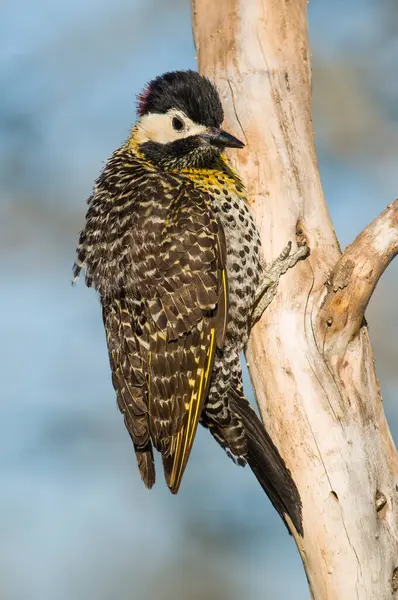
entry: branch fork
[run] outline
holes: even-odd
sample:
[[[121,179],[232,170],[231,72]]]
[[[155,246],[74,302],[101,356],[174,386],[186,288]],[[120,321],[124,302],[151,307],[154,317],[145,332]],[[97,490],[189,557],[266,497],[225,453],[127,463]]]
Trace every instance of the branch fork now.
[[[318,338],[325,354],[334,354],[344,352],[351,340],[355,338],[364,322],[364,316],[367,306],[379,279],[389,264],[398,253],[398,200],[394,201],[371,223],[359,234],[352,244],[348,246],[337,263],[323,291],[318,319]]]

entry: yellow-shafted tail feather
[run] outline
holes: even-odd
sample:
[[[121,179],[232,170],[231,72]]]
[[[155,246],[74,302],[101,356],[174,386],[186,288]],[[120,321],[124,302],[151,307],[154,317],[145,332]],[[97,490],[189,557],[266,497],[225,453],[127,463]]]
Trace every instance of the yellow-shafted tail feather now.
[[[208,390],[214,358],[215,348],[215,327],[210,329],[210,341],[207,354],[205,367],[199,368],[190,399],[187,421],[178,434],[174,437],[172,445],[172,454],[170,458],[172,462],[170,478],[169,477],[168,486],[173,494],[178,492],[183,474],[189,458],[196,432],[200,415]]]

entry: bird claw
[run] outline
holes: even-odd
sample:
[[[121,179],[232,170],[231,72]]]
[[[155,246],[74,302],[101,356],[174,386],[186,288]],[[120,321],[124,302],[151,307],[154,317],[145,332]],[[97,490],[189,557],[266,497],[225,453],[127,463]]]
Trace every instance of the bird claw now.
[[[284,274],[291,268],[295,266],[299,260],[306,258],[310,252],[309,246],[304,245],[299,247],[295,253],[291,254],[292,243],[290,240],[274,262],[264,271],[262,280],[258,287],[253,305],[253,310],[251,320],[252,326],[259,320],[266,309],[272,301],[276,294],[280,278]]]

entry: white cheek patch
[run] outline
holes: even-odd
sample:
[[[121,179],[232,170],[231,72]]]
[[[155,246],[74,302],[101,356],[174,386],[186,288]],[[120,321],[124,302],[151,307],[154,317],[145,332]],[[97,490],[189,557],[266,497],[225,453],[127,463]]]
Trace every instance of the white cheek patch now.
[[[192,136],[208,132],[206,126],[195,123],[180,111],[171,109],[166,114],[150,113],[144,115],[137,124],[137,131],[136,138],[139,144],[150,141],[158,143],[165,144],[181,139]],[[184,123],[184,128],[180,131],[174,129],[172,123],[174,116]]]

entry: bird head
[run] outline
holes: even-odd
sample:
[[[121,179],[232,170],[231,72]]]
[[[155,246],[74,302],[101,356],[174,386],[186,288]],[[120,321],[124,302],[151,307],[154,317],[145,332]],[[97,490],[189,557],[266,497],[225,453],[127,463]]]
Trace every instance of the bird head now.
[[[218,93],[211,81],[194,71],[177,71],[164,74],[152,80],[138,97],[138,121],[133,131],[133,138],[141,153],[151,162],[164,168],[177,169],[210,166],[226,147],[243,148],[244,144],[238,139],[221,129],[224,113]]]

